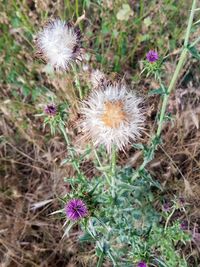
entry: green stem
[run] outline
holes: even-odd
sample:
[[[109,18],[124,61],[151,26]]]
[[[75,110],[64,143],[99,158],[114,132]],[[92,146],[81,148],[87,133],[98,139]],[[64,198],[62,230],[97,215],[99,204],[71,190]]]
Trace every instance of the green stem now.
[[[140,0],[140,19],[142,17],[144,12],[143,13],[144,9],[144,1],[142,0]]]
[[[108,255],[112,261],[114,267],[118,265],[117,264],[113,256],[110,251],[106,252],[108,253]]]
[[[101,267],[103,264],[104,256],[105,256],[104,252],[101,252],[101,254],[98,261],[97,266],[97,267]]]
[[[167,218],[164,229],[164,231],[166,231],[168,224],[176,209],[176,207],[174,207],[172,211]]]
[[[94,240],[95,240],[97,245],[101,252],[105,254],[104,250],[101,244],[96,237],[96,232],[90,219],[89,221],[89,225],[87,226],[87,230],[88,232]],[[108,255],[112,261],[113,262],[113,266],[117,266],[117,265],[113,256],[112,255],[112,254],[109,249],[107,252]]]
[[[112,193],[113,199],[115,196],[115,186],[116,170],[116,149],[113,145],[112,149],[111,160],[111,177]]]
[[[194,0],[193,0],[192,7],[189,19],[187,28],[184,42],[184,47],[186,48],[189,42],[189,38],[193,22],[196,5],[196,2],[198,1]]]
[[[79,79],[77,73],[76,67],[72,64],[72,68],[74,75],[75,83],[76,87],[78,90],[80,99],[82,100],[83,98],[83,96],[81,87]]]
[[[87,229],[88,232],[91,236],[96,242],[97,245],[99,249],[103,252],[103,249],[99,241],[97,240],[95,236],[92,232],[88,226]]]
[[[161,134],[162,130],[163,123],[165,118],[165,114],[167,107],[170,94],[174,88],[176,84],[181,70],[186,60],[188,51],[187,46],[188,46],[189,38],[192,26],[194,15],[196,4],[196,0],[193,0],[192,8],[191,11],[189,19],[184,42],[184,47],[182,51],[176,68],[173,76],[166,93],[164,97],[162,105],[157,129],[156,134],[151,141],[152,147],[151,145],[152,152],[152,154],[155,150],[157,146],[153,144],[154,138],[159,138]],[[145,159],[144,160],[142,164],[132,178],[133,179],[137,178],[139,176],[139,172],[146,167],[147,163],[151,160]]]
[[[101,244],[96,237],[96,233],[92,223],[90,219],[89,221],[89,226],[87,226],[87,230],[94,240],[95,240],[98,247],[102,253],[104,252],[103,247],[102,248]]]
[[[200,43],[200,35],[190,46],[190,47],[194,47],[199,41]]]
[[[71,15],[71,7],[70,0],[65,0],[65,4],[67,7],[69,15],[70,13]]]
[[[181,53],[179,61],[173,76],[169,86],[167,92],[164,96],[163,102],[162,104],[160,116],[158,124],[158,128],[156,134],[157,137],[160,137],[161,132],[166,110],[170,94],[174,88],[178,79],[179,75],[180,72],[185,62],[187,56],[187,52],[188,52],[187,48],[184,48]]]
[[[76,8],[75,6],[76,12],[76,16],[78,20],[79,14],[79,5],[78,1],[80,0],[76,0],[75,3]]]
[[[113,145],[112,151],[111,160],[111,170],[112,174],[114,174],[115,176],[116,170],[116,149]]]
[[[189,38],[192,26],[194,15],[196,4],[196,0],[193,0],[192,8],[191,11],[189,19],[185,37],[184,44],[184,48],[181,53],[179,61],[173,76],[169,86],[167,92],[164,97],[159,120],[158,124],[158,128],[156,134],[157,137],[161,137],[160,136],[162,129],[162,125],[164,120],[165,112],[167,107],[168,101],[170,94],[174,88],[178,79],[179,75],[180,72],[185,62],[187,55],[188,50],[187,47],[189,42]]]
[[[60,129],[62,133],[67,144],[67,146],[70,146],[70,144],[68,136],[65,130],[65,127],[62,125],[60,125]],[[73,154],[71,152],[73,151],[70,151],[71,156]]]
[[[18,14],[18,15],[22,21],[24,26],[25,26],[26,31],[28,29],[30,33],[34,33],[34,27],[32,25],[32,23],[31,23],[29,18],[25,13],[22,8],[19,7],[21,6],[19,6],[17,1],[15,1],[17,0],[13,1],[13,4],[16,9],[16,11]]]
[[[94,153],[98,163],[101,168],[103,169],[103,166],[100,160],[97,152],[95,148],[94,149]],[[110,186],[110,182],[109,177],[106,172],[103,171],[104,176],[105,176],[108,183]]]
[[[78,174],[81,174],[81,172],[75,160],[75,156],[72,150],[71,149],[69,138],[66,132],[65,128],[63,124],[61,124],[60,127],[60,129],[63,135],[65,140],[68,147],[69,152],[73,162],[73,165],[76,170]]]

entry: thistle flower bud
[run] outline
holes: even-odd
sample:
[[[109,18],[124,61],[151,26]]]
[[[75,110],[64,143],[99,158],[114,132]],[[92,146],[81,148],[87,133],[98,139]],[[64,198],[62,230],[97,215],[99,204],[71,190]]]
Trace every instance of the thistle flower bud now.
[[[56,115],[57,111],[56,105],[54,104],[49,104],[45,107],[44,111],[47,115],[54,116]]]
[[[36,45],[38,50],[38,54],[49,64],[56,70],[65,71],[73,61],[77,59],[80,55],[80,30],[72,26],[72,24],[64,22],[59,19],[48,22],[45,27],[38,34],[36,40]]]
[[[182,221],[180,224],[180,229],[183,230],[188,230],[189,226],[188,227],[188,222],[186,221]]]

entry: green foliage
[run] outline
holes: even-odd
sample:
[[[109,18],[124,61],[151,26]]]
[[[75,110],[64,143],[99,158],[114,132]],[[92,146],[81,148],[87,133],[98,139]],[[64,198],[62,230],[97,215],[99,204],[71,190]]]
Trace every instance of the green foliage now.
[[[99,257],[103,253],[104,257],[108,257],[113,262],[114,266],[131,266],[131,264],[139,262],[142,259],[148,262],[152,262],[161,266],[174,267],[179,266],[183,267],[187,266],[186,262],[179,254],[175,247],[180,242],[184,243],[190,239],[189,234],[180,229],[180,222],[174,222],[165,229],[163,221],[168,219],[156,210],[154,206],[155,199],[152,189],[152,184],[147,175],[139,178],[132,181],[133,170],[130,168],[125,168],[117,170],[115,182],[115,196],[114,200],[111,192],[105,183],[105,177],[101,176],[89,181],[85,178],[83,174],[74,179],[66,179],[65,181],[71,184],[72,191],[64,198],[64,202],[72,198],[80,198],[84,200],[90,211],[88,219],[79,222],[85,231],[84,235],[80,237],[80,242],[88,242],[95,241],[96,245],[96,253]]]
[[[192,56],[198,60],[200,60],[200,53],[195,46],[188,46],[188,49]]]
[[[146,60],[142,63],[144,63],[144,67],[142,73],[145,72],[147,76],[147,77],[151,75],[154,75],[156,80],[157,79],[161,76],[160,75],[162,64],[162,59],[159,59],[159,60],[153,63],[150,62]]]

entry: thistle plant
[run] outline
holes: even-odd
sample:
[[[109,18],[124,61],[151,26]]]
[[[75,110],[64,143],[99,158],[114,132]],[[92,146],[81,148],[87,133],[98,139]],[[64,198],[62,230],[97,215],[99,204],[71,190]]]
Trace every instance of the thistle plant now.
[[[80,242],[89,242],[94,244],[96,253],[98,257],[97,267],[103,266],[104,261],[108,259],[112,262],[113,266],[127,267],[131,266],[144,267],[150,266],[171,267],[187,267],[186,259],[177,251],[177,245],[183,245],[192,238],[187,228],[174,218],[174,214],[181,211],[177,205],[170,206],[166,205],[156,207],[155,201],[161,203],[161,198],[156,197],[155,193],[163,190],[162,186],[154,180],[146,168],[148,163],[152,160],[157,149],[161,142],[162,127],[167,118],[166,110],[170,94],[175,86],[181,70],[192,47],[189,43],[189,38],[192,27],[193,19],[197,1],[194,0],[192,6],[184,43],[177,66],[168,87],[163,84],[160,73],[162,71],[158,53],[152,50],[147,53],[145,67],[149,75],[154,73],[160,84],[161,90],[155,91],[162,96],[161,109],[158,113],[157,129],[147,145],[135,143],[145,127],[145,112],[143,100],[125,85],[119,82],[111,83],[103,81],[106,77],[101,73],[100,78],[92,81],[94,86],[86,100],[81,101],[80,113],[82,117],[81,128],[90,145],[90,149],[83,155],[79,155],[73,147],[66,130],[67,122],[61,111],[52,105],[48,105],[45,110],[48,117],[47,121],[54,130],[57,126],[67,144],[69,153],[67,161],[73,165],[75,172],[74,177],[64,180],[70,185],[71,191],[60,198],[62,202],[62,209],[53,213],[62,213],[66,217],[64,225],[65,229],[64,236],[68,236],[72,227],[78,224],[84,232],[84,236],[79,236]],[[39,35],[37,43],[45,57],[55,69],[66,70],[69,64],[73,64],[79,48],[79,35],[66,23],[59,20],[47,26]],[[127,145],[132,145],[143,152],[143,162],[136,170],[127,166],[117,165],[118,150],[126,151]],[[91,156],[96,167],[102,174],[89,180],[81,169],[81,164],[86,154]]]

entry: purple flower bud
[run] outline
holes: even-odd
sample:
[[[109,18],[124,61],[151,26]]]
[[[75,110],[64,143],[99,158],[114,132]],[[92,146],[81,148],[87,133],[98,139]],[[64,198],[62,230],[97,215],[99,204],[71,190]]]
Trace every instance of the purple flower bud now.
[[[179,197],[179,202],[178,200],[179,204],[179,205],[183,207],[185,204],[185,199],[183,197]]]
[[[140,261],[137,265],[137,267],[147,267],[147,265],[144,261]]]
[[[164,212],[166,212],[170,211],[171,207],[170,203],[168,202],[167,202],[163,204],[162,208]]]
[[[146,59],[151,63],[152,63],[156,62],[159,58],[158,53],[156,51],[152,50],[150,50],[146,55]]]
[[[45,107],[44,111],[47,115],[54,116],[56,115],[57,109],[55,105],[53,104],[49,104]]]
[[[80,199],[72,199],[66,204],[65,209],[66,214],[69,219],[75,221],[85,217],[88,215],[88,210],[86,204]]]
[[[183,221],[182,223],[181,221],[180,228],[182,230],[188,230],[188,222],[187,221]]]

